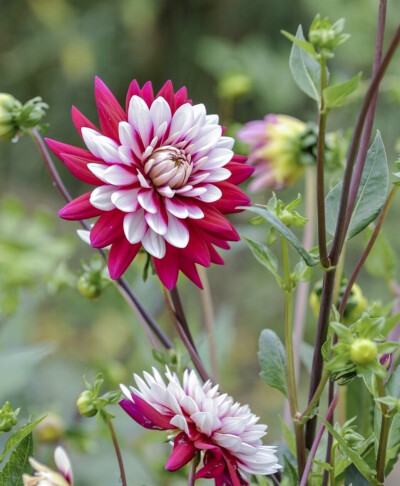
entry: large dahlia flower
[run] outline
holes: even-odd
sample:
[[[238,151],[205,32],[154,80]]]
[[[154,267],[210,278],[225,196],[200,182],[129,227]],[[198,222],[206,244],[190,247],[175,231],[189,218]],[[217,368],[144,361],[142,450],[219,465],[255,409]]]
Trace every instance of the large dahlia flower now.
[[[171,430],[175,435],[172,452],[166,464],[166,469],[170,471],[178,470],[190,461],[199,453],[203,453],[201,466],[194,479],[202,478],[215,479],[215,486],[244,486],[249,484],[246,475],[264,475],[274,473],[280,469],[274,447],[263,445],[261,439],[266,433],[267,426],[257,423],[259,418],[252,413],[247,405],[242,406],[226,394],[220,394],[217,387],[209,381],[201,385],[195,372],[186,370],[183,376],[182,386],[177,376],[167,368],[165,375],[168,381],[167,386],[157,370],[153,368],[153,375],[144,372],[144,379],[134,374],[137,388],[121,386],[126,398],[120,402],[121,407],[137,422],[145,428],[160,430]]]
[[[35,472],[34,476],[30,476],[26,474],[23,475],[23,482],[24,486],[71,486],[73,483],[73,477],[72,468],[68,457],[64,449],[60,446],[55,449],[54,456],[54,460],[59,472],[57,472],[40,463],[36,460],[32,458],[29,459],[31,465]]]
[[[224,214],[237,212],[237,206],[249,205],[249,198],[235,186],[245,180],[254,169],[244,164],[246,158],[232,154],[234,139],[224,136],[216,115],[207,115],[203,104],[193,105],[187,98],[186,88],[181,88],[175,93],[169,80],[155,96],[150,81],[141,88],[135,80],[128,89],[125,112],[113,95],[100,79],[96,78],[95,95],[100,123],[100,130],[73,106],[72,113],[73,121],[87,148],[83,149],[48,139],[47,144],[77,178],[96,187],[66,205],[59,214],[63,219],[76,220],[98,217],[90,233],[90,244],[97,249],[111,245],[108,262],[111,278],[116,279],[122,275],[142,247],[152,258],[156,272],[165,286],[170,289],[174,287],[180,270],[200,287],[201,283],[195,263],[208,267],[211,262],[221,264],[223,260],[214,247],[229,248],[228,241],[238,241],[239,235]]]

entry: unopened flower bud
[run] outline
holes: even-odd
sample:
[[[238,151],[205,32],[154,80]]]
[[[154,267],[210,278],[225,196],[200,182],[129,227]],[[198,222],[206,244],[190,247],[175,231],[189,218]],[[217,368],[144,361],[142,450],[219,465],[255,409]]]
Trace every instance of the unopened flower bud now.
[[[89,390],[84,390],[79,396],[76,404],[79,412],[83,416],[88,417],[92,417],[97,414],[98,410],[94,403],[93,393]]]
[[[79,277],[77,283],[77,287],[81,295],[91,300],[95,300],[101,295],[102,291],[102,286],[98,284],[101,282],[95,282],[91,277],[91,276],[85,273]]]
[[[250,91],[252,87],[252,81],[250,77],[246,74],[242,73],[228,73],[219,81],[218,88],[218,92],[221,98],[225,99],[229,99],[233,100],[242,97]]]
[[[6,402],[0,411],[0,433],[4,432],[8,432],[17,424],[18,420],[17,415],[18,417],[19,409],[13,411],[13,410],[9,402]]]
[[[12,95],[4,93],[0,93],[0,140],[6,141],[10,141],[15,137],[18,132],[18,127],[15,120],[17,110],[21,108],[21,105]]]
[[[368,339],[363,338],[359,338],[354,341],[350,348],[350,357],[353,362],[357,365],[365,366],[371,363],[376,359],[378,352],[376,344],[372,341]]]
[[[35,437],[38,442],[45,443],[52,443],[57,442],[60,440],[64,433],[65,428],[63,422],[59,416],[54,414],[49,414],[36,426],[35,431]]]
[[[386,353],[382,355],[381,356],[379,359],[380,364],[387,370],[389,370],[392,364],[393,360],[393,354],[391,353]]]

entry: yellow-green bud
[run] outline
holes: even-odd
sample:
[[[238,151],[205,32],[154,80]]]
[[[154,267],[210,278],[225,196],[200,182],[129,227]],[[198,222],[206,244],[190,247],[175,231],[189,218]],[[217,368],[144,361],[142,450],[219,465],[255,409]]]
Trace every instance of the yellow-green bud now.
[[[235,99],[245,95],[251,90],[252,86],[252,81],[250,77],[246,74],[242,73],[227,73],[219,82],[218,89],[220,97],[226,99]]]
[[[88,417],[92,417],[97,414],[98,410],[93,401],[93,395],[90,390],[86,390],[80,394],[77,401],[77,406],[79,413],[83,416]]]
[[[77,287],[80,293],[85,297],[91,300],[95,300],[100,296],[102,292],[102,288],[100,280],[95,281],[89,274],[83,273],[79,278],[77,283]]]
[[[350,348],[350,357],[353,362],[358,365],[364,366],[369,364],[373,362],[377,358],[378,350],[376,344],[372,341],[368,339],[363,338],[359,338],[354,341]]]
[[[58,442],[64,434],[65,428],[63,422],[59,416],[54,414],[49,414],[39,423],[35,429],[35,436],[36,440],[42,443],[51,443]]]
[[[11,95],[6,93],[0,93],[0,140],[6,141],[10,141],[14,138],[18,131],[18,127],[15,122],[15,118],[16,110],[20,108],[21,104]]]
[[[18,420],[17,415],[18,417],[19,409],[14,411],[11,406],[9,402],[6,402],[0,411],[0,434],[3,432],[8,432],[17,424]]]

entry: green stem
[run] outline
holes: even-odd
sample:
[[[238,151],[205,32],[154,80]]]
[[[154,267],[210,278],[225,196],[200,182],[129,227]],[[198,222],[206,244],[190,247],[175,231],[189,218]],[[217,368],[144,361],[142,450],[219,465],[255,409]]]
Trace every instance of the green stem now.
[[[108,418],[107,416],[107,424],[109,428],[111,435],[118,462],[119,467],[120,471],[121,481],[122,486],[127,486],[126,476],[125,473],[124,466],[121,453],[116,435],[112,422],[112,421],[109,416]]]
[[[309,420],[308,418],[312,412],[315,407],[318,406],[318,403],[324,390],[329,377],[329,373],[325,367],[323,373],[323,374],[318,386],[312,398],[307,407],[301,416],[301,423],[305,423]]]
[[[292,328],[293,318],[293,304],[292,285],[290,273],[290,263],[287,242],[281,235],[281,241],[284,276],[284,286],[285,314],[284,318],[285,324],[285,342],[287,366],[287,379],[288,397],[289,405],[295,431],[297,459],[298,464],[299,478],[303,473],[306,460],[305,454],[304,437],[304,430],[303,425],[300,421],[300,415],[298,409],[296,382],[293,353],[293,332]]]
[[[386,455],[389,434],[392,417],[387,414],[389,410],[387,404],[381,404],[381,409],[382,415],[380,436],[377,457],[376,465],[377,475],[377,480],[380,484],[384,484],[385,477]],[[377,377],[377,385],[379,396],[382,398],[386,396],[384,385],[382,379]]]
[[[327,117],[327,112],[325,108],[325,104],[323,92],[327,85],[326,72],[326,61],[323,57],[320,62],[321,66],[321,100],[319,110],[319,124],[317,148],[317,185],[316,189],[317,193],[318,229],[318,240],[321,264],[325,268],[330,268],[330,262],[327,254],[326,235],[325,210],[324,177],[325,142],[325,138]]]

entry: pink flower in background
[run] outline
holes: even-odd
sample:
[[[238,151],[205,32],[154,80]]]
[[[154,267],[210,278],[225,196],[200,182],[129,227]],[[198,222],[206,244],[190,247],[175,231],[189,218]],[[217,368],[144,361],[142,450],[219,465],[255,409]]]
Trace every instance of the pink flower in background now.
[[[259,418],[252,413],[247,405],[242,406],[226,394],[220,394],[217,387],[209,381],[201,385],[194,371],[185,370],[182,386],[176,374],[166,369],[167,386],[157,370],[153,368],[153,375],[144,372],[144,379],[134,374],[137,388],[121,386],[126,398],[120,402],[121,407],[137,422],[145,428],[160,430],[172,430],[175,434],[173,449],[165,468],[170,471],[178,470],[194,458],[197,453],[203,452],[202,463],[194,478],[214,479],[217,486],[244,486],[249,484],[246,475],[260,475],[273,474],[281,468],[275,455],[275,447],[263,445],[261,439],[266,433],[267,426],[257,423]]]
[[[250,153],[248,161],[255,166],[254,178],[249,186],[249,190],[254,192],[266,188],[273,188],[278,190],[295,183],[303,174],[306,166],[300,161],[302,148],[300,138],[305,132],[307,126],[304,122],[292,117],[284,115],[275,115],[269,114],[262,120],[249,122],[238,131],[237,135],[240,140],[250,145]]]
[[[98,217],[90,233],[90,244],[97,249],[111,245],[108,262],[111,278],[116,279],[123,274],[141,248],[152,256],[155,269],[163,284],[170,289],[174,287],[180,270],[201,288],[201,284],[195,263],[208,267],[212,263],[222,264],[223,260],[214,247],[229,249],[229,241],[238,241],[239,235],[224,214],[237,212],[237,207],[250,204],[249,198],[235,186],[248,178],[254,169],[244,164],[246,158],[234,155],[232,151],[234,139],[224,136],[216,115],[207,115],[203,104],[193,105],[187,98],[186,88],[182,88],[175,93],[169,80],[155,97],[150,81],[141,88],[135,80],[128,89],[125,112],[113,95],[100,79],[96,78],[95,95],[100,122],[100,130],[76,109],[72,109],[73,121],[88,149],[84,149],[47,139],[48,146],[65,164],[74,175],[83,181],[96,187],[66,205],[59,214],[63,219],[76,220]]]
[[[32,458],[29,459],[31,465],[35,472],[34,476],[30,476],[25,474],[23,476],[23,482],[24,486],[71,486],[73,483],[73,477],[72,468],[68,457],[64,449],[60,446],[55,449],[54,456],[54,460],[59,472],[56,472]]]

